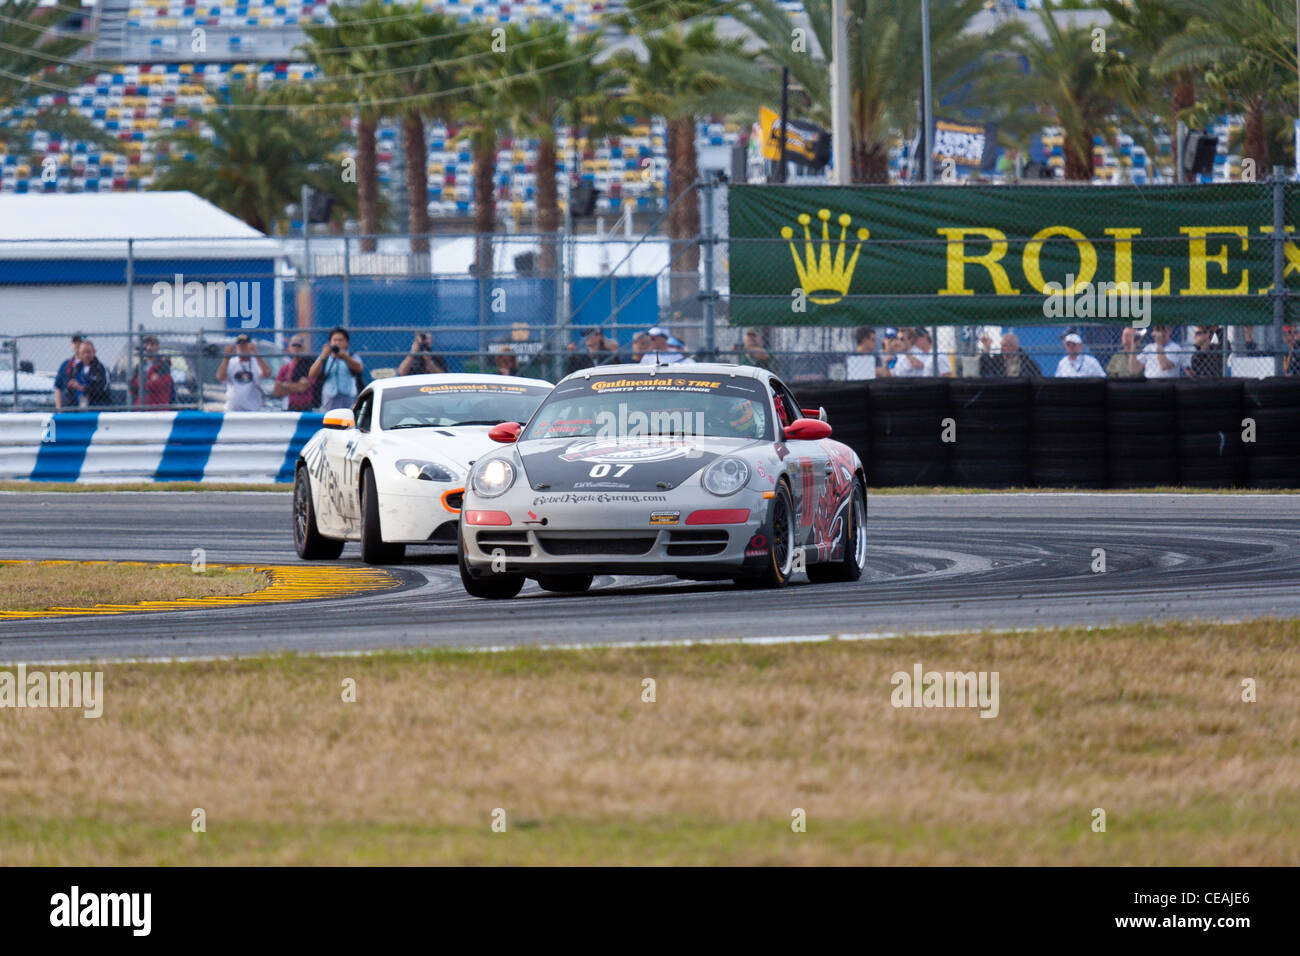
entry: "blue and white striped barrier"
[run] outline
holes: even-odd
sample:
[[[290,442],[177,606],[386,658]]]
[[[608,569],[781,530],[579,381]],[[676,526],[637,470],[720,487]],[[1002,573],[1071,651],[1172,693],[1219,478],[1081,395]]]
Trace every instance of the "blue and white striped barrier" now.
[[[0,479],[70,482],[125,481],[292,482],[294,464],[301,449],[322,424],[320,413],[104,412],[75,412],[61,413],[0,414]]]

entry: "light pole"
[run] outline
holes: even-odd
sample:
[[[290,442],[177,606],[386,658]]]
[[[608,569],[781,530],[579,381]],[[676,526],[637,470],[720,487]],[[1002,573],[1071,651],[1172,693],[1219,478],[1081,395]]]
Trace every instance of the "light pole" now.
[[[831,76],[832,136],[832,157],[836,183],[846,185],[852,182],[851,163],[851,132],[849,118],[848,45],[846,0],[832,0],[832,53]]]
[[[923,128],[922,141],[924,145],[923,167],[924,173],[923,181],[927,184],[933,182],[933,146],[930,140],[932,135],[933,125],[931,113],[932,103],[929,0],[922,0],[921,11],[922,20],[923,88],[922,120]]]

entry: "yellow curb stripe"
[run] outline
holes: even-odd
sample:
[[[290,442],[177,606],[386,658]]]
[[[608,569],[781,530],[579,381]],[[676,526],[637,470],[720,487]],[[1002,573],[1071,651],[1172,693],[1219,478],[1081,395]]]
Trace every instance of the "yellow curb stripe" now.
[[[108,615],[202,608],[219,608],[343,597],[393,589],[402,582],[384,569],[365,567],[305,565],[210,565],[210,567],[232,570],[249,570],[261,575],[268,582],[264,588],[243,594],[142,601],[131,604],[101,604],[83,607],[59,607],[30,611],[0,611],[0,620],[83,615]],[[33,564],[39,566],[79,564],[117,564],[134,566],[189,567],[180,563],[167,563],[51,560],[31,561],[0,559],[0,565]]]

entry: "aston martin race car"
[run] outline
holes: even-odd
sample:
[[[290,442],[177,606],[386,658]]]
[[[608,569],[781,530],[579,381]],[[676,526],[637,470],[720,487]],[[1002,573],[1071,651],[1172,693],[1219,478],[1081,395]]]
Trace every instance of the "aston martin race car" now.
[[[512,598],[531,577],[546,591],[587,591],[596,574],[669,574],[695,580],[733,579],[742,586],[782,587],[800,569],[814,582],[858,580],[865,565],[867,493],[863,465],[852,449],[834,440],[822,410],[801,410],[788,388],[766,369],[722,364],[605,366],[577,372],[560,381],[524,426],[511,422],[491,429],[490,437],[506,446],[477,458],[464,494],[458,549],[461,579],[468,594],[484,598]]]
[[[552,386],[541,380],[498,375],[432,374],[383,379],[362,390],[352,408],[326,413],[322,428],[306,443],[296,463],[293,502],[295,546],[300,557],[307,560],[339,558],[346,540],[359,540],[363,560],[376,565],[401,561],[408,544],[455,545],[462,493],[469,468],[484,452],[497,447],[487,435],[494,425],[529,418]]]

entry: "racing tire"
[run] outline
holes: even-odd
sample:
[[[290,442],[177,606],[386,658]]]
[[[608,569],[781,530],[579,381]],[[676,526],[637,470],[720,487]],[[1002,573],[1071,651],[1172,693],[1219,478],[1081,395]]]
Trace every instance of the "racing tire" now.
[[[784,587],[788,582],[794,563],[796,517],[794,513],[792,496],[787,484],[782,480],[777,483],[767,519],[766,533],[771,546],[763,571],[755,575],[741,576],[734,578],[737,586],[772,589]]]
[[[326,537],[319,532],[313,507],[309,475],[305,465],[299,464],[295,471],[293,498],[295,550],[302,560],[331,560],[339,558],[344,548],[344,541]]]
[[[382,565],[398,563],[404,558],[405,546],[401,544],[389,544],[382,541],[378,494],[373,472],[370,468],[364,468],[362,474],[362,512],[361,535],[361,554],[363,562],[373,565]]]
[[[806,572],[811,583],[857,582],[865,569],[867,548],[866,531],[866,496],[860,479],[855,478],[847,514],[849,519],[846,523],[843,535],[843,557],[837,561],[808,564]]]
[[[594,575],[588,574],[542,574],[537,577],[538,586],[543,590],[556,593],[581,593],[589,590],[594,579]]]
[[[466,592],[473,597],[492,600],[497,600],[513,598],[522,590],[525,582],[525,575],[517,573],[498,573],[486,572],[476,576],[469,568],[465,559],[465,548],[462,530],[457,539],[458,563],[462,584]]]

